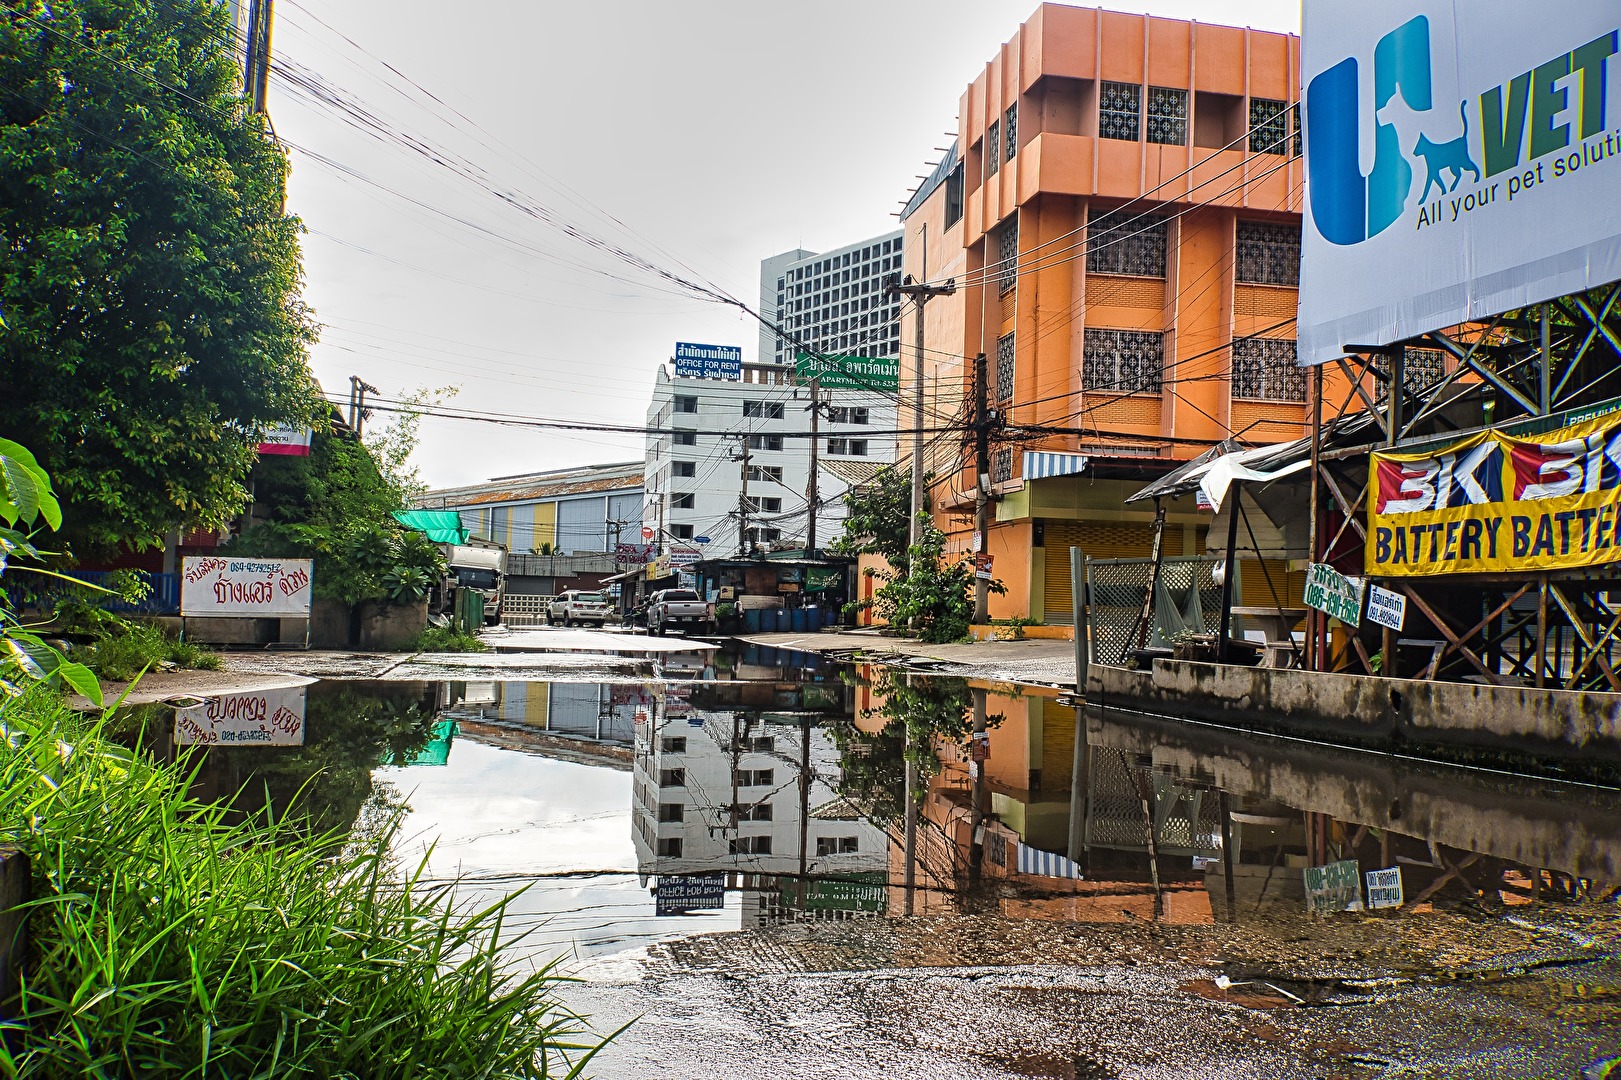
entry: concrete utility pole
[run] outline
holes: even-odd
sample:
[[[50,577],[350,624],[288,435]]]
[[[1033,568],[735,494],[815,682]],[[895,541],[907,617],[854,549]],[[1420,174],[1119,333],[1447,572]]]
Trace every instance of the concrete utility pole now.
[[[808,508],[806,558],[815,558],[818,498],[819,438],[819,378],[814,377],[809,381],[810,403],[810,444],[809,477],[806,495]]]
[[[923,361],[925,333],[924,314],[927,301],[935,296],[952,295],[956,290],[954,280],[947,280],[943,285],[932,286],[908,275],[898,284],[893,287],[894,292],[913,298],[915,307],[915,367],[913,385],[913,410],[912,491],[909,526],[909,546],[916,544],[919,536],[918,519],[924,505],[924,467],[923,463],[924,395]],[[924,231],[920,276],[926,278],[927,254],[927,233]]]
[[[271,34],[273,18],[273,0],[250,0],[247,33],[247,45],[244,69],[244,91],[250,99],[250,111],[254,114],[265,114],[271,55]]]
[[[741,482],[738,514],[739,518],[739,556],[746,556],[749,550],[748,539],[748,522],[750,509],[748,495],[748,486],[751,457],[747,434],[740,437],[741,451],[737,458],[741,463]]]
[[[357,376],[350,376],[351,390],[348,419],[349,425],[358,438],[361,434],[365,417],[365,395],[368,391],[374,394],[380,393],[379,389]]]
[[[989,434],[991,423],[988,406],[988,374],[986,353],[976,355],[974,373],[975,488],[976,498],[975,535],[977,539],[975,555],[984,550],[988,550],[990,465],[989,460]],[[976,564],[974,613],[972,622],[984,625],[988,620],[988,579],[979,575]]]

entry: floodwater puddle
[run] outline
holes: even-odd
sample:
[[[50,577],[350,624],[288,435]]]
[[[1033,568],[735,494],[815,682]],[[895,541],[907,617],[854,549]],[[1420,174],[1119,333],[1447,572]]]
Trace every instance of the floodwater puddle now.
[[[282,702],[205,709],[183,738],[211,743],[198,778],[204,795],[301,805],[329,827],[366,827],[391,807],[406,808],[396,850],[471,904],[523,889],[513,906],[514,959],[541,964],[557,956],[582,979],[564,998],[606,1030],[638,1020],[600,1059],[599,1076],[822,1076],[831,1061],[847,1076],[1153,1076],[1190,1068],[1208,1076],[1375,1076],[1397,1063],[1413,1075],[1567,1076],[1621,1048],[1621,979],[1616,891],[1621,881],[1621,793],[1108,712],[1080,717],[1050,691],[828,662],[810,655],[752,647],[662,659],[654,675],[595,673],[587,680],[321,680]]]

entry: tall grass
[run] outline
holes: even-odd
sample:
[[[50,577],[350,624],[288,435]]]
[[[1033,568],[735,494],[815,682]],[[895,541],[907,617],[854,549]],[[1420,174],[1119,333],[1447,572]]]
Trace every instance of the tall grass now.
[[[399,814],[365,837],[313,836],[297,822],[240,814],[188,797],[188,773],[105,739],[101,724],[69,713],[47,692],[8,701],[0,712],[0,841],[21,847],[34,863],[36,895],[31,912],[33,951],[18,1015],[0,1040],[0,1076],[105,1077],[523,1078],[581,1075],[597,1043],[584,1021],[556,1001],[557,970],[518,971],[504,959],[506,900],[477,911],[455,911],[445,890],[422,882],[423,866],[400,869],[387,854]]]

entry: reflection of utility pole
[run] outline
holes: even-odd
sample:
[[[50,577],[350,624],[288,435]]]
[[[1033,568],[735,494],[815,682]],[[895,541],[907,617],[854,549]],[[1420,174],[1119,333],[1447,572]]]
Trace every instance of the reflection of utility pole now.
[[[985,774],[988,757],[982,758],[981,745],[987,723],[986,690],[979,688],[970,688],[973,706],[971,748],[971,763],[974,771],[971,798],[971,820],[969,869],[971,882],[977,884],[981,873],[984,845],[982,831],[986,828],[988,787]]]
[[[799,828],[799,873],[798,896],[802,909],[808,892],[808,859],[807,855],[808,835],[808,822],[811,779],[810,760],[811,734],[811,717],[802,715],[802,747],[799,782],[800,805]]]
[[[973,621],[979,624],[988,623],[988,577],[981,576],[977,564],[977,554],[988,550],[990,465],[989,460],[989,440],[988,377],[986,353],[980,352],[975,359],[974,376],[975,488],[976,499],[975,536],[977,540],[976,551],[975,595]]]
[[[905,815],[903,868],[904,892],[903,914],[910,916],[914,913],[916,839],[917,825],[916,787],[918,779],[913,761],[910,727],[903,724],[903,757],[905,765],[904,806]],[[912,678],[910,674],[906,675],[907,685],[911,684]]]
[[[918,518],[924,503],[923,429],[924,425],[923,359],[925,335],[924,312],[927,301],[935,296],[952,295],[955,291],[954,279],[937,286],[924,284],[927,274],[927,234],[924,230],[919,278],[915,279],[908,275],[898,284],[891,287],[893,292],[914,298],[915,311],[915,347],[914,351],[913,410],[912,490],[910,511],[909,546],[917,544],[919,533]]]

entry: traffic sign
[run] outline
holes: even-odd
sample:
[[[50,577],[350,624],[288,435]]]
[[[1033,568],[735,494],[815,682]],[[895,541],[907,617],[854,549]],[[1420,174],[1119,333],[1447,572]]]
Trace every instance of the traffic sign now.
[[[706,545],[712,542],[710,537],[704,536],[697,536],[693,538],[693,542],[702,545]]]

